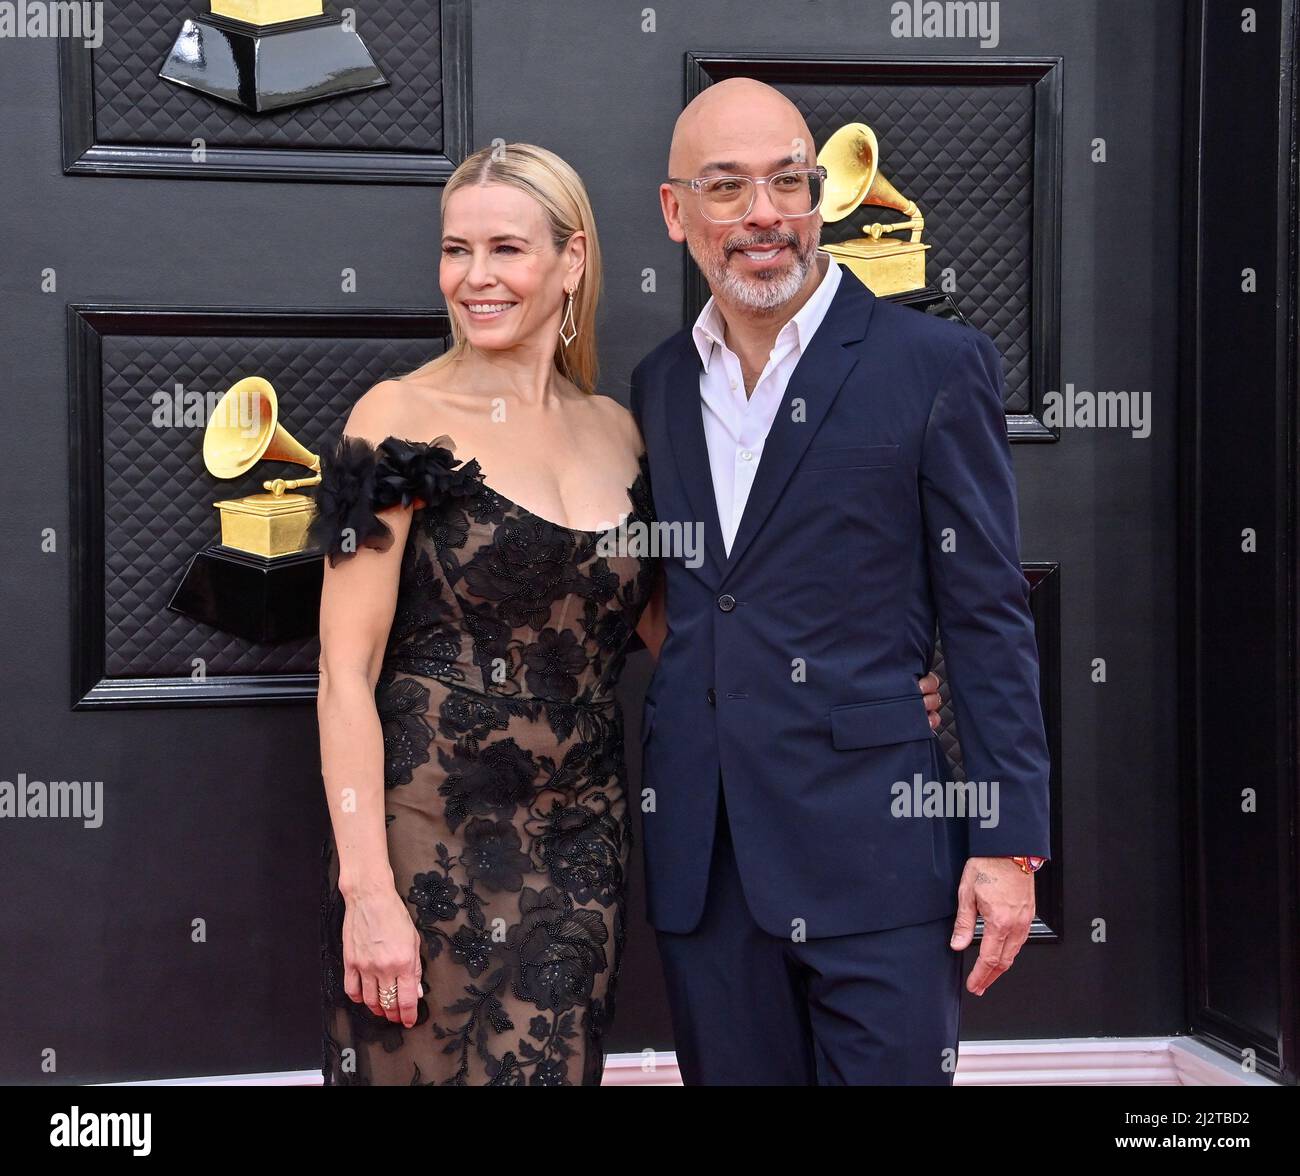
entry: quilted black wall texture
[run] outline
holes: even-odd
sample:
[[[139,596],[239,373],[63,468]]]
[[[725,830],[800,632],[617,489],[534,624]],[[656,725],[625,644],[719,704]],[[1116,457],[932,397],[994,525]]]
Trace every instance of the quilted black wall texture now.
[[[212,146],[281,146],[302,148],[406,150],[433,153],[443,150],[440,9],[435,1],[376,0],[357,10],[357,31],[391,85],[257,117],[159,78],[157,74],[185,18],[208,10],[200,0],[129,0],[104,7],[104,43],[94,54],[95,118],[100,142],[188,145],[197,136]]]
[[[1013,441],[1054,441],[1057,435],[1040,420],[1044,393],[1060,386],[1059,353],[1061,163],[1063,60],[1057,57],[924,57],[692,52],[687,57],[687,98],[727,77],[754,76],[785,93],[804,115],[817,147],[848,122],[865,122],[877,133],[880,172],[901,194],[916,201],[925,215],[926,284],[949,292],[968,323],[992,337],[1003,357],[1009,435]],[[864,224],[901,219],[893,209],[866,206],[838,223],[823,225],[823,240],[831,244],[862,236]],[[698,313],[708,293],[699,272],[687,266],[686,318]],[[945,285],[945,270],[951,270],[952,286]]]
[[[102,342],[102,380],[105,673],[111,677],[162,677],[190,675],[192,657],[205,659],[208,675],[313,673],[318,639],[260,646],[191,620],[165,607],[193,552],[221,538],[214,500],[261,492],[264,478],[303,475],[298,467],[263,462],[241,479],[218,481],[207,472],[202,459],[202,430],[190,427],[158,428],[151,425],[152,395],[180,383],[193,392],[222,391],[246,375],[265,375],[276,389],[283,423],[291,434],[315,453],[342,428],[352,404],[370,386],[391,374],[409,371],[442,350],[442,339],[322,338],[234,336],[159,336],[107,335]]]
[[[942,269],[953,266],[959,287],[955,297],[968,322],[994,339],[1004,359],[1008,412],[1029,412],[1033,103],[1032,89],[1026,85],[874,85],[868,88],[816,82],[776,84],[802,110],[818,146],[847,121],[866,122],[876,133],[881,152],[881,172],[902,194],[917,201],[927,221],[922,240],[931,246],[926,255],[927,282],[937,285]],[[865,209],[823,229],[823,240],[833,243],[862,236],[862,224],[899,218],[889,209]]]

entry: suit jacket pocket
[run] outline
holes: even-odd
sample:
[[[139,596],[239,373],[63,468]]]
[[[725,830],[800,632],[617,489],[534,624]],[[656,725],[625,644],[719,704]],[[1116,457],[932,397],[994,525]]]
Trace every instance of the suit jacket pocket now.
[[[833,706],[829,711],[833,747],[842,750],[872,747],[917,740],[934,738],[921,692],[917,690],[911,694]]]

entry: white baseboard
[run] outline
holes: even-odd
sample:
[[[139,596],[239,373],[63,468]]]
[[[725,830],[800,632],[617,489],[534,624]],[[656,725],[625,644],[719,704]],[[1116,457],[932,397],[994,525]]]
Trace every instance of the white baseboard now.
[[[1266,1077],[1246,1073],[1234,1061],[1191,1037],[1129,1039],[1099,1038],[962,1042],[953,1085],[962,1086],[1044,1085],[1214,1085],[1279,1085]],[[682,1085],[674,1053],[647,1051],[645,1056],[634,1054],[611,1055],[606,1062],[604,1085]]]
[[[1242,1085],[1277,1086],[1272,1079],[1246,1072],[1230,1058],[1192,1038],[1179,1036],[1159,1038],[1090,1038],[962,1042],[954,1086],[1046,1085],[1225,1086]],[[607,1056],[603,1086],[682,1086],[681,1078],[673,1052],[648,1050],[641,1053],[614,1054]],[[322,1085],[319,1071],[288,1072],[177,1078],[103,1085],[236,1086],[263,1085]]]
[[[1244,1072],[1232,1059],[1187,1036],[1151,1038],[1091,1038],[962,1042],[959,1049],[959,1060],[954,1084],[964,1086],[1033,1085],[1169,1085],[1278,1085],[1268,1078]]]

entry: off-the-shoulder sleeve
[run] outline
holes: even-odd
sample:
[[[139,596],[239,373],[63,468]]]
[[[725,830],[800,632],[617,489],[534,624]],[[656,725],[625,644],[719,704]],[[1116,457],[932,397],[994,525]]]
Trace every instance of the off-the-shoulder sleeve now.
[[[309,527],[308,541],[325,552],[332,568],[364,547],[386,552],[393,543],[393,532],[375,512],[397,505],[410,506],[418,502],[426,506],[447,495],[462,496],[475,492],[482,480],[477,461],[456,462],[445,435],[426,443],[388,437],[376,447],[364,438],[341,434],[336,442],[321,453],[321,480],[316,493],[316,512]]]

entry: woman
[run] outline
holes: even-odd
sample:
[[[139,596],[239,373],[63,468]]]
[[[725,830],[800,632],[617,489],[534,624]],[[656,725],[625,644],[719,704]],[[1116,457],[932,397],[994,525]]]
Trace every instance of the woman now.
[[[329,553],[321,604],[319,718],[323,774],[330,815],[324,906],[324,1084],[598,1085],[625,934],[625,890],[630,843],[621,713],[612,693],[634,630],[657,649],[654,565],[615,543],[619,521],[650,520],[652,509],[642,443],[631,415],[613,400],[596,394],[594,322],[601,281],[600,254],[588,198],[576,172],[544,148],[517,144],[476,152],[457,169],[443,191],[440,279],[455,339],[449,352],[398,380],[379,383],[357,402],[334,449],[325,453],[312,538]]]

